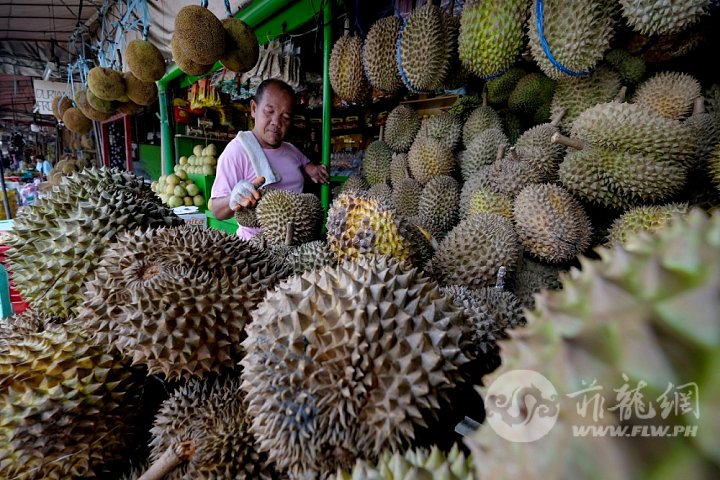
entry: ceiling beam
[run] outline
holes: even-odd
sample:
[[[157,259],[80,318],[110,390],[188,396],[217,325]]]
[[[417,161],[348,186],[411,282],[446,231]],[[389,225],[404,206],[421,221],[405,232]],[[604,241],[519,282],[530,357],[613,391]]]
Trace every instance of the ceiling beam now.
[[[69,43],[69,40],[55,39],[44,39],[28,38],[8,37],[0,38],[0,40],[10,42],[41,42],[50,43],[48,42],[65,43],[65,44]]]
[[[45,14],[40,14],[32,16],[30,15],[25,16],[15,15],[6,15],[0,16],[0,19],[40,19],[42,18],[50,20],[76,20],[76,17],[49,17]]]

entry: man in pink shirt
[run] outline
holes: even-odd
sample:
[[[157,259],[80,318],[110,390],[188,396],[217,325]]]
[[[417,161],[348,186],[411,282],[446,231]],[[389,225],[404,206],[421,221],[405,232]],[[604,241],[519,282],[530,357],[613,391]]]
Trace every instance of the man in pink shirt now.
[[[255,121],[252,133],[258,143],[278,181],[267,186],[267,188],[283,189],[302,193],[304,184],[304,172],[314,183],[327,183],[329,179],[325,166],[311,163],[303,153],[291,144],[283,141],[292,124],[292,112],[295,101],[295,94],[290,86],[278,79],[267,79],[259,85],[254,100],[251,100],[251,114]],[[218,159],[216,178],[212,188],[212,215],[221,220],[231,218],[237,209],[254,207],[261,196],[252,183],[258,178],[250,154],[239,136],[229,143]],[[258,233],[261,229],[239,226],[238,235],[247,241]]]

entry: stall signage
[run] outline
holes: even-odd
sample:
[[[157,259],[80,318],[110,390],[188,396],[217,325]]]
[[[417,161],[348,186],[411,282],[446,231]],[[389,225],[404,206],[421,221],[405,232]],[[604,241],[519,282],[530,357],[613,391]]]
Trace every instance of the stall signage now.
[[[45,81],[38,79],[34,79],[34,91],[39,114],[48,115],[53,115],[52,102],[54,98],[68,93],[68,84],[60,82],[55,82]]]

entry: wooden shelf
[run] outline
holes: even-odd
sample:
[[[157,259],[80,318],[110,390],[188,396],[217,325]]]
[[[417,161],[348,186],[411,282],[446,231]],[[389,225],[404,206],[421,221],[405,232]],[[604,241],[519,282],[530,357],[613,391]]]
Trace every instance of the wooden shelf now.
[[[450,95],[448,96],[443,96],[424,99],[404,101],[399,103],[409,106],[415,110],[419,116],[431,116],[442,112],[450,108],[458,99],[458,95]]]
[[[196,136],[178,134],[174,134],[176,138],[181,138],[193,140],[204,141],[216,141],[225,143],[229,143],[232,139],[222,139],[214,137]]]

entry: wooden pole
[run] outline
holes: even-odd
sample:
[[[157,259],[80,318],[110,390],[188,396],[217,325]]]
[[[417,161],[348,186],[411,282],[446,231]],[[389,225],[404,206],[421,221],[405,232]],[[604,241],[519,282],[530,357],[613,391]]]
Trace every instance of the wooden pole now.
[[[294,230],[294,222],[292,221],[288,221],[286,227],[286,233],[285,244],[288,246],[292,246],[293,244]]]
[[[576,138],[570,138],[556,132],[551,137],[551,143],[555,144],[559,144],[579,150],[583,150],[587,144],[584,141]]]
[[[695,99],[693,111],[692,115],[696,115],[700,114],[705,113],[705,105],[704,100],[705,100],[703,96],[700,96]]]
[[[550,125],[557,127],[560,123],[566,112],[566,110],[564,107],[560,107],[560,108],[556,114],[551,120]]]
[[[182,463],[189,460],[194,454],[196,450],[196,446],[194,440],[188,440],[177,445],[169,447],[150,467],[138,480],[160,480]]]

